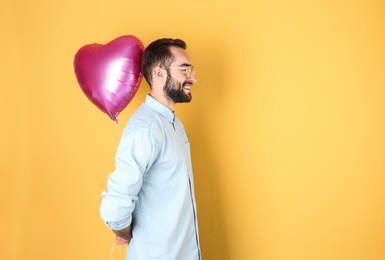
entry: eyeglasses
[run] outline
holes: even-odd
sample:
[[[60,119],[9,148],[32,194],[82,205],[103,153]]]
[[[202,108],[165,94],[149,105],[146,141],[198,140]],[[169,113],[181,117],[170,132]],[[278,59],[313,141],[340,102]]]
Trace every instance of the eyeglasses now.
[[[195,73],[195,67],[192,65],[188,66],[164,66],[164,68],[175,69],[183,70],[187,77],[188,78],[190,78],[191,74],[194,73]]]

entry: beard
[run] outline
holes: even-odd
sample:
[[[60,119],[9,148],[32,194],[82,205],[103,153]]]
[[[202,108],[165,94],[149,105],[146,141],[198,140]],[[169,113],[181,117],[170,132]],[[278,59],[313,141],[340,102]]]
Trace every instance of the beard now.
[[[184,85],[188,84],[192,85],[192,82],[186,81],[185,81],[181,83],[177,82],[173,79],[172,80],[171,74],[168,70],[167,73],[167,77],[166,82],[164,87],[164,91],[167,97],[173,101],[175,103],[187,103],[191,101],[192,97],[191,93],[187,93],[187,95],[184,91]]]

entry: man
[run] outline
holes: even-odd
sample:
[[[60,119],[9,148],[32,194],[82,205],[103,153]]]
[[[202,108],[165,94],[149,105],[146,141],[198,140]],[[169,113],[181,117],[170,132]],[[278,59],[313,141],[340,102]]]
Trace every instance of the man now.
[[[201,259],[200,251],[194,186],[189,144],[183,125],[175,115],[175,104],[188,102],[192,100],[191,89],[196,80],[194,73],[194,67],[186,51],[186,45],[184,41],[177,39],[159,39],[150,44],[144,52],[142,63],[142,72],[150,87],[150,92],[145,101],[131,117],[123,133],[116,155],[116,170],[109,176],[107,185],[108,189],[102,193],[101,217],[116,235],[117,244],[129,244],[126,259],[133,260],[151,259],[164,260],[197,260]]]

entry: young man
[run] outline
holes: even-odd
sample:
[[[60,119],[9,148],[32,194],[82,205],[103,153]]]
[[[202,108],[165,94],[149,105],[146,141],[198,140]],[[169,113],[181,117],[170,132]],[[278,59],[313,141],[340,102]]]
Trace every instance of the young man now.
[[[126,259],[133,260],[151,259],[162,260],[201,260],[199,241],[194,185],[189,143],[182,124],[175,115],[175,103],[189,103],[192,99],[191,90],[196,80],[194,73],[194,67],[186,51],[186,45],[184,41],[177,39],[159,39],[150,44],[144,52],[142,63],[142,72],[150,87],[150,92],[145,101],[131,117],[123,133],[116,155],[116,170],[109,176],[107,185],[108,189],[102,193],[102,202],[100,208],[102,220],[116,233],[117,244],[129,244]]]

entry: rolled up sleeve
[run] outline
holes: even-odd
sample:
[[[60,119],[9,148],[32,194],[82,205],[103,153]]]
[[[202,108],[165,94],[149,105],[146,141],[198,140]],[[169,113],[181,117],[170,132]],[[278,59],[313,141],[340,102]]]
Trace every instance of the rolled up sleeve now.
[[[132,214],[135,208],[135,204],[138,199],[138,194],[142,186],[143,175],[153,159],[153,151],[155,139],[151,137],[150,132],[141,128],[134,129],[126,129],[123,135],[116,154],[116,170],[108,176],[107,189],[102,194],[102,201],[100,207],[100,211],[101,217],[109,228],[113,230],[121,230],[129,226],[132,221]]]

